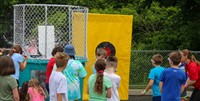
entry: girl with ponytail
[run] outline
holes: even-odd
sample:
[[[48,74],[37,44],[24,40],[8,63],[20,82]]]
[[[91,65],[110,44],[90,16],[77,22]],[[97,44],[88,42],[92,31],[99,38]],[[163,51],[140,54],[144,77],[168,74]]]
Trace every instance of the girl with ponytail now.
[[[106,67],[106,63],[104,59],[98,59],[95,64],[95,68],[97,72],[96,74],[92,74],[89,78],[88,83],[88,88],[89,100],[92,101],[106,101],[108,100],[106,99],[111,97],[111,90],[112,84],[110,80],[111,79],[106,78],[103,73]]]
[[[190,99],[190,101],[200,101],[200,95],[199,97],[200,93],[200,65],[199,61],[197,61],[195,57],[188,49],[185,49],[180,52],[182,56],[182,60],[185,64],[185,67],[188,78],[185,85],[185,88],[190,87],[188,86],[193,85],[195,89],[194,89]]]

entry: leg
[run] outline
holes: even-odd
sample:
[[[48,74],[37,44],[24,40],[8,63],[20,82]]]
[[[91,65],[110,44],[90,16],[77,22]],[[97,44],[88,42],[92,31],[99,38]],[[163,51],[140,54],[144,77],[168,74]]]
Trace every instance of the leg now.
[[[197,91],[198,90],[194,89],[190,98],[190,101],[194,101],[194,98]]]
[[[49,94],[49,83],[46,83],[46,89],[48,92]]]
[[[197,90],[196,88],[196,92],[194,96],[193,101],[200,101],[200,90]]]

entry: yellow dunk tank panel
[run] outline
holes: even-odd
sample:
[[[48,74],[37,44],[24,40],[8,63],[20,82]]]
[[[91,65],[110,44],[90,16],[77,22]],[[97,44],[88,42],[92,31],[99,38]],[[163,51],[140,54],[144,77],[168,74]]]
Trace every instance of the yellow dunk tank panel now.
[[[87,87],[88,80],[89,76],[93,73],[93,66],[96,60],[95,55],[95,50],[100,43],[104,42],[108,42],[112,44],[115,48],[116,53],[115,54],[115,55],[118,59],[118,64],[117,71],[116,73],[121,76],[121,80],[119,90],[120,99],[123,100],[128,100],[129,80],[130,61],[131,49],[132,28],[132,22],[133,16],[127,15],[123,15],[103,14],[93,14],[89,13],[88,15],[87,30],[87,48],[88,62],[86,62],[85,68],[88,74],[85,78],[84,81],[83,96],[83,100],[88,100]],[[81,28],[80,23],[84,23],[83,22],[75,16],[82,16],[78,14],[78,15],[74,14],[73,22],[74,26],[73,34],[79,34],[79,39],[82,35],[84,37],[83,33],[79,33],[83,31],[83,25]],[[73,42],[75,49],[78,48],[83,48],[84,50],[84,45],[80,45],[84,43],[84,40],[82,40],[74,38]],[[80,53],[82,52],[78,52],[76,53]],[[79,46],[80,47],[75,47],[77,46]],[[75,26],[78,25],[80,26]],[[80,56],[82,55],[81,53]]]

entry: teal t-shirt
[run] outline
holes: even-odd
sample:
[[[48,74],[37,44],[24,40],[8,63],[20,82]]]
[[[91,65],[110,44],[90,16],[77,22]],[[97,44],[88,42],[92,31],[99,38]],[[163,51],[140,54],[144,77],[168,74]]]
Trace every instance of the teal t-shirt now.
[[[94,88],[97,76],[97,74],[92,74],[89,78],[88,82],[89,90],[89,100],[92,101],[107,101],[106,92],[107,90],[105,89],[110,88],[112,87],[112,83],[111,83],[110,79],[109,79],[104,76],[103,79],[103,90],[102,95],[100,95],[95,92],[94,93]]]
[[[152,86],[152,88],[153,94],[151,95],[156,96],[161,96],[160,90],[159,87],[160,77],[164,69],[164,68],[160,66],[157,66],[152,69],[151,70],[149,74],[148,78],[154,80],[154,82]]]
[[[81,98],[80,83],[79,78],[84,78],[87,74],[87,73],[81,62],[80,62],[76,60],[70,59],[68,62],[67,67],[63,70],[63,74],[66,76],[68,89],[68,100],[76,100],[80,98]]]

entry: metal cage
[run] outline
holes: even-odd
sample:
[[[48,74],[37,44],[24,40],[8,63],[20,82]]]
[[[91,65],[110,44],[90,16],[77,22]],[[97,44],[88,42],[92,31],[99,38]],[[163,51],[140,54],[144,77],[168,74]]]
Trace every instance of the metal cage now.
[[[79,6],[63,5],[38,4],[17,4],[19,5],[14,5],[14,43],[17,44],[21,45],[25,53],[26,54],[32,58],[41,59],[41,58],[45,59],[49,59],[51,57],[51,53],[52,49],[56,46],[60,46],[64,47],[67,44],[73,44],[75,48],[76,52],[76,56],[87,60],[86,32],[87,34],[87,22],[88,8]],[[37,51],[35,48],[35,53],[28,50],[32,49],[33,51],[33,47],[37,47]]]

